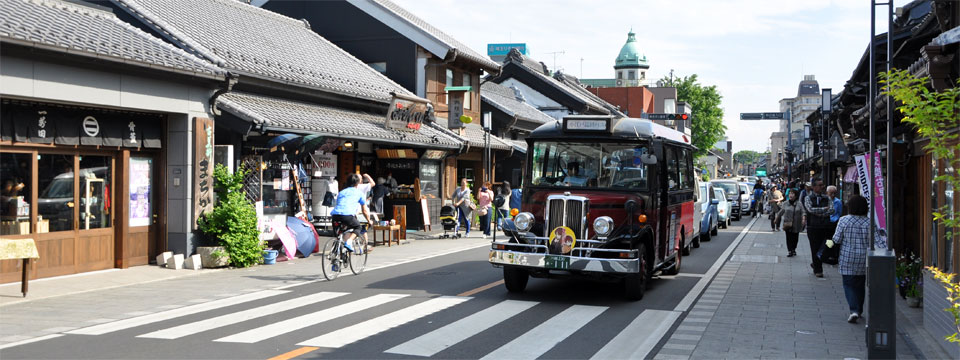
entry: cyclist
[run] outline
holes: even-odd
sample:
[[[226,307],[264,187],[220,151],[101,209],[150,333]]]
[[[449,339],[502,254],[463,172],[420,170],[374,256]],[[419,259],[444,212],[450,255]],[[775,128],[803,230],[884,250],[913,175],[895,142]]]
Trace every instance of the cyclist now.
[[[347,233],[344,239],[344,244],[349,251],[355,252],[364,251],[368,252],[372,250],[368,245],[366,249],[354,249],[353,245],[353,241],[362,225],[357,218],[356,214],[361,211],[368,223],[373,223],[366,202],[366,192],[361,189],[361,183],[362,179],[360,174],[351,174],[347,179],[345,183],[345,187],[338,195],[336,205],[331,213],[332,220],[340,223]]]

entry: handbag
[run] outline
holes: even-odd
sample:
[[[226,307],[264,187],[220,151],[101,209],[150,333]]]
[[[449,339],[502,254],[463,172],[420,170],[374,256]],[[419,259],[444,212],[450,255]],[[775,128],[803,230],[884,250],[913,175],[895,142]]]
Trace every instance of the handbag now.
[[[478,215],[481,216],[486,216],[488,212],[488,208],[484,207],[486,208],[483,208],[478,211]]]

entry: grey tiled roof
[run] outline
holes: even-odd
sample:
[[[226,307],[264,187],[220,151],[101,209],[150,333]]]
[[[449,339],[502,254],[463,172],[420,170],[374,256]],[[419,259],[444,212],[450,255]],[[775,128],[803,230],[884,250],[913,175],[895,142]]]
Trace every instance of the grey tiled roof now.
[[[485,132],[479,124],[471,123],[465,125],[465,139],[469,142],[471,149],[484,148],[485,144],[484,137]],[[495,136],[490,136],[490,143],[491,149],[508,151],[513,149],[513,145],[509,143],[505,140]]]
[[[212,65],[145,32],[118,19],[113,13],[95,8],[56,0],[2,0],[0,4],[0,41],[48,50],[74,54],[164,70],[171,70],[206,77],[222,78],[224,72]]]
[[[594,104],[600,105],[603,109],[607,110],[611,114],[621,116],[626,116],[622,113],[616,107],[603,99],[587,90],[580,83],[576,77],[560,72],[556,72],[553,77],[555,79],[564,84],[567,88],[576,93],[579,97],[590,100]]]
[[[449,48],[456,51],[458,57],[464,57],[479,65],[487,72],[497,72],[500,66],[499,64],[480,54],[474,51],[466,45],[428,23],[390,0],[366,0],[378,4],[387,10],[395,14],[400,18],[410,24],[420,29],[434,38],[444,43]]]
[[[176,42],[232,72],[242,75],[250,75],[346,95],[379,100],[389,100],[391,91],[407,95],[411,93],[351,55],[312,31],[305,22],[287,17],[234,0],[111,0],[119,3],[122,8],[145,20],[148,25],[158,27]]]
[[[525,102],[517,99],[513,89],[504,86],[493,82],[486,82],[481,85],[481,95],[484,101],[489,103],[507,114],[512,115],[524,120],[542,124],[556,119],[551,117]]]
[[[447,131],[425,123],[418,133],[386,129],[384,125],[385,115],[354,111],[317,104],[283,99],[241,92],[230,92],[218,97],[218,107],[242,119],[267,127],[302,133],[317,133],[347,139],[394,143],[402,145],[435,148],[460,149],[463,140]]]
[[[523,153],[526,153],[528,147],[526,141],[522,140],[518,140],[506,139],[504,140],[508,142],[512,145],[513,145],[514,149]]]

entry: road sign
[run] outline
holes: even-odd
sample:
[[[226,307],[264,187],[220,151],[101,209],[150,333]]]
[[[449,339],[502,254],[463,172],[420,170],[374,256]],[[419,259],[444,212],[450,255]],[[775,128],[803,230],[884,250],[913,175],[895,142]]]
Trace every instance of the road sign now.
[[[780,120],[785,118],[785,113],[781,112],[765,112],[761,113],[740,113],[740,120]]]
[[[756,176],[760,177],[764,177],[767,176],[767,172],[765,167],[761,167],[756,169]]]
[[[648,119],[651,120],[673,120],[674,118],[674,114],[658,113],[650,113],[646,114]]]

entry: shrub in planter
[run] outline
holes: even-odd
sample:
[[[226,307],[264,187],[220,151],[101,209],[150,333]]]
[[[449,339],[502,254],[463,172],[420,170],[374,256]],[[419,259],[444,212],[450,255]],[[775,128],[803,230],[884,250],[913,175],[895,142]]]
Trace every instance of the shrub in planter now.
[[[922,271],[923,267],[921,259],[911,252],[910,256],[903,254],[898,259],[895,271],[899,289],[902,297],[909,298],[920,298],[922,294],[923,276]]]
[[[216,181],[217,203],[212,211],[203,215],[198,221],[199,228],[205,235],[217,240],[220,245],[224,247],[231,264],[237,267],[248,267],[262,262],[264,246],[260,241],[255,206],[250,203],[242,189],[243,179],[247,171],[243,169],[239,170],[232,174],[223,166],[218,164],[214,171],[214,177]]]

